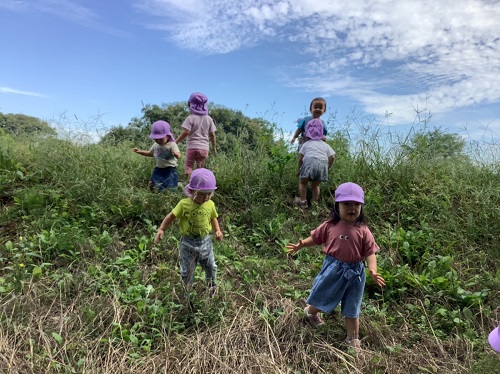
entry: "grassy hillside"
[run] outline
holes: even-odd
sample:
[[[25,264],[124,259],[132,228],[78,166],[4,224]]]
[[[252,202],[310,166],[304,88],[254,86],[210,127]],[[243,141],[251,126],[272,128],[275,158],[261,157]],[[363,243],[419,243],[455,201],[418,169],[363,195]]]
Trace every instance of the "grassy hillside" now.
[[[178,227],[172,227],[158,247],[152,241],[157,226],[183,195],[180,190],[162,194],[148,192],[146,188],[154,160],[132,153],[132,143],[76,145],[66,140],[0,135],[0,318],[0,372],[11,373],[355,373],[494,373],[500,359],[488,346],[487,335],[500,321],[500,241],[500,178],[498,165],[464,152],[456,138],[440,131],[412,133],[405,137],[371,134],[355,135],[346,130],[329,140],[338,155],[328,183],[322,185],[320,205],[305,212],[293,206],[293,197],[297,194],[296,157],[280,139],[270,148],[268,141],[249,147],[233,138],[231,148],[208,161],[219,182],[214,198],[226,240],[215,244],[219,286],[217,295],[210,300],[203,285],[203,275],[198,268],[195,290],[184,295],[179,281]],[[381,291],[368,281],[361,317],[362,353],[352,352],[341,344],[344,338],[343,320],[337,311],[328,317],[326,325],[314,330],[304,322],[301,310],[323,258],[319,247],[311,247],[292,259],[284,254],[284,246],[308,235],[309,231],[329,216],[334,188],[345,180],[359,183],[365,190],[368,222],[381,248],[378,265],[388,287]]]

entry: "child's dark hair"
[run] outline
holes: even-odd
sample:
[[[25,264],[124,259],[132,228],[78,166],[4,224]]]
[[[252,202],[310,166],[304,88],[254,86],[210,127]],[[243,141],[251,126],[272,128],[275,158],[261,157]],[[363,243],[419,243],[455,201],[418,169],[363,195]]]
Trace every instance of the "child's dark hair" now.
[[[335,224],[339,222],[341,219],[339,213],[338,214],[339,208],[339,203],[335,201],[334,207],[327,222]],[[361,211],[360,214],[356,220],[355,225],[357,226],[361,226],[359,225],[364,224],[366,225],[367,220],[363,210],[363,207],[361,207]]]
[[[310,104],[310,111],[312,108],[312,104],[313,106],[314,101],[320,101],[324,102],[325,106],[325,112],[327,108],[327,104],[325,99],[321,97],[317,97],[313,99]]]

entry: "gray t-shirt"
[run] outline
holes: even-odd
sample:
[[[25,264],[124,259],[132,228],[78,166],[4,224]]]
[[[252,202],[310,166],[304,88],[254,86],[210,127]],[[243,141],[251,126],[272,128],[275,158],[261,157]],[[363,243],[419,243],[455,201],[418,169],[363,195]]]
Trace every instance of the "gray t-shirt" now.
[[[160,168],[173,167],[177,167],[177,159],[173,153],[176,152],[180,152],[176,142],[167,142],[162,146],[156,143],[154,143],[150,149],[150,153],[152,153],[156,160],[156,166]]]

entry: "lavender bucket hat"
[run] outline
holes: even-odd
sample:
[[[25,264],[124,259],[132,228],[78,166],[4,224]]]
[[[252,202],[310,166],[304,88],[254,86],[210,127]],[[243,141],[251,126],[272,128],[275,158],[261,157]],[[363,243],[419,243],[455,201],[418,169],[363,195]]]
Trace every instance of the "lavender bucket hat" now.
[[[207,105],[208,97],[203,94],[199,92],[195,92],[190,95],[189,99],[189,103],[190,111],[192,114],[203,115],[207,115],[208,113]]]
[[[311,140],[322,140],[323,138],[323,125],[321,120],[319,119],[312,119],[307,123],[306,128],[305,135]]]
[[[360,186],[356,184],[351,182],[341,184],[336,190],[335,193],[335,202],[340,202],[353,201],[364,204],[364,191]]]
[[[175,140],[171,131],[170,125],[167,121],[160,120],[155,122],[152,125],[151,133],[149,137],[152,139],[161,139],[167,136],[169,137],[169,141],[174,142],[175,142]]]
[[[210,170],[204,168],[200,168],[193,171],[190,177],[190,181],[188,185],[184,188],[184,192],[188,197],[192,197],[191,190],[198,191],[208,191],[212,192],[217,189],[216,184],[216,179],[214,175]]]

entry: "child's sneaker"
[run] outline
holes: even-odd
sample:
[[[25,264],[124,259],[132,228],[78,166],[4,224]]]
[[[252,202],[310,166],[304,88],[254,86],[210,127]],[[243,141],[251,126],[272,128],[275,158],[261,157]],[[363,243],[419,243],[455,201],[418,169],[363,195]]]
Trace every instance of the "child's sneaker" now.
[[[307,201],[301,201],[299,197],[296,197],[295,199],[295,203],[299,208],[303,209],[307,209],[308,207]]]
[[[361,350],[361,343],[360,339],[353,338],[355,339],[347,339],[343,342],[347,345],[352,348],[357,352],[360,352]]]
[[[217,289],[216,286],[211,286],[209,289],[209,296],[211,299],[215,297]]]
[[[307,320],[312,326],[317,327],[322,325],[325,323],[324,320],[320,317],[319,313],[314,314],[310,314],[308,311],[309,306],[306,306],[304,310],[305,316]]]

